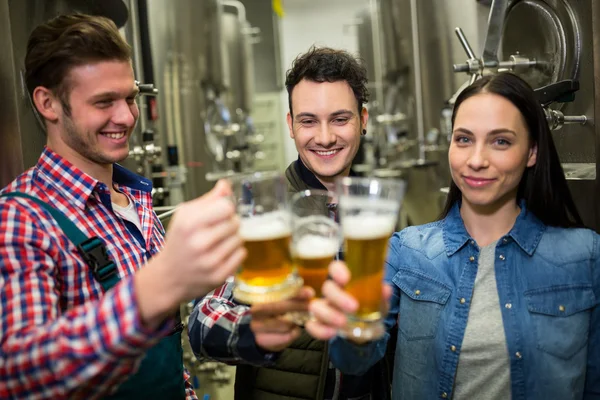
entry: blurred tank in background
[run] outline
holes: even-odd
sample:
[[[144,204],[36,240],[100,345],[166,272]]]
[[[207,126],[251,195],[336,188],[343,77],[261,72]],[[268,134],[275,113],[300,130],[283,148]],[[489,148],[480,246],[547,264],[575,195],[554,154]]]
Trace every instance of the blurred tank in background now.
[[[374,94],[370,107],[372,127],[367,149],[372,155],[370,164],[355,166],[365,174],[401,177],[409,181],[404,210],[407,225],[422,223],[436,218],[445,198],[434,195],[448,185],[447,151],[450,135],[453,100],[463,87],[482,75],[510,71],[523,77],[536,89],[546,112],[569,184],[585,223],[597,230],[599,216],[596,199],[600,192],[596,179],[598,135],[594,123],[599,83],[594,74],[600,68],[594,52],[598,39],[600,5],[590,0],[495,0],[491,1],[457,0],[451,2],[440,0],[372,0],[368,8],[359,14],[361,21],[358,32],[360,52],[370,71],[371,87]]]

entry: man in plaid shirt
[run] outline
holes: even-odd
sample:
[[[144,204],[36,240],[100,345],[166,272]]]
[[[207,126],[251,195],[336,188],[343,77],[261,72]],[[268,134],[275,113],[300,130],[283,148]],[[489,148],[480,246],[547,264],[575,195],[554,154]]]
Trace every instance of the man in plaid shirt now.
[[[238,224],[233,205],[227,198],[231,193],[229,185],[222,181],[207,195],[183,204],[171,221],[169,234],[165,242],[163,228],[152,208],[150,181],[127,171],[115,163],[128,157],[128,141],[139,115],[136,98],[138,92],[131,64],[131,51],[114,24],[109,19],[80,15],[58,17],[36,28],[30,36],[25,60],[27,89],[35,107],[45,125],[47,143],[36,165],[15,179],[1,193],[23,192],[49,204],[60,211],[86,235],[100,237],[116,267],[119,281],[107,291],[50,213],[30,198],[0,197],[0,399],[197,399],[182,366],[180,344],[170,339],[178,332],[175,316],[181,303],[202,296],[223,283],[246,255],[237,232]],[[158,355],[149,371],[137,372],[142,360],[151,351]],[[159,351],[166,340],[176,344],[175,352]]]

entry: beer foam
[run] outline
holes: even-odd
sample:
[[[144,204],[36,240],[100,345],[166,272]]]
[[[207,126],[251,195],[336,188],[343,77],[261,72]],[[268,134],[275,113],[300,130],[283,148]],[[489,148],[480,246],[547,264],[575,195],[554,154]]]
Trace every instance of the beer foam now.
[[[393,215],[372,215],[364,214],[366,215],[344,216],[342,220],[342,229],[345,239],[363,240],[374,239],[391,236],[394,230],[396,220]]]
[[[331,257],[332,259],[339,250],[340,245],[336,239],[315,235],[304,235],[294,244],[294,251],[297,256],[307,259]]]
[[[384,213],[392,213],[396,214],[398,212],[400,205],[399,201],[384,199],[362,197],[358,197],[342,195],[339,200],[339,206],[341,210],[372,210]]]
[[[290,219],[288,214],[284,212],[274,212],[241,219],[239,233],[243,240],[248,241],[268,240],[275,239],[291,235],[291,231],[289,223]]]

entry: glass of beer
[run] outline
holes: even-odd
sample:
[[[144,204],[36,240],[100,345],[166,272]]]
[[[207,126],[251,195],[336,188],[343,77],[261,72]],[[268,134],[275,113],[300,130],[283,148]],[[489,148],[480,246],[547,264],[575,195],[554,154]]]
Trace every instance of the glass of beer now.
[[[405,191],[405,181],[387,180],[371,178],[347,177],[336,180],[336,190],[339,201],[338,211],[344,240],[345,261],[351,273],[351,280],[344,289],[358,300],[359,307],[356,313],[348,316],[348,326],[339,332],[339,336],[352,338],[362,341],[374,340],[382,336],[385,332],[382,313],[383,306],[382,287],[384,272],[384,265],[387,253],[388,241],[395,229],[399,210]]]
[[[341,248],[342,240],[340,227],[335,218],[337,203],[336,194],[327,190],[310,189],[295,194],[290,201],[290,208],[292,215],[292,259],[299,275],[303,280],[305,285],[309,286],[315,291],[316,297],[320,297],[322,286],[328,276],[329,265],[336,257]],[[286,316],[299,325],[304,325],[309,319],[309,312],[293,312]]]
[[[291,259],[290,247],[291,241],[291,216],[287,206],[287,185],[284,175],[278,172],[259,172],[249,175],[245,175],[231,179],[238,217],[240,217],[240,235],[244,241],[247,255],[236,275],[233,295],[238,301],[248,304],[264,303],[284,300],[294,296],[302,286],[303,282],[296,272]]]

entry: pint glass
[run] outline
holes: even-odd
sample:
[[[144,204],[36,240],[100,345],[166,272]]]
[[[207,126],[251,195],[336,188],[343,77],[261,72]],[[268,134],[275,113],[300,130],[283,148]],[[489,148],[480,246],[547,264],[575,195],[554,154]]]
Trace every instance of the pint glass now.
[[[234,296],[240,302],[250,304],[278,301],[293,297],[302,285],[302,279],[298,277],[292,263],[290,250],[291,234],[291,218],[287,206],[287,187],[285,177],[278,172],[260,172],[231,179],[236,205],[237,213],[240,218],[240,233],[247,251],[247,256],[235,277]]]
[[[317,297],[321,297],[321,288],[328,276],[329,265],[336,256],[340,249],[342,239],[339,225],[335,220],[334,208],[337,202],[335,193],[323,190],[311,189],[294,194],[290,202],[290,208],[292,215],[292,258],[299,275],[303,280],[305,285],[310,286],[315,292]],[[308,320],[309,316],[307,312],[296,312],[289,315],[292,321],[302,326]]]
[[[375,340],[384,334],[382,311],[383,304],[382,286],[388,241],[395,229],[399,209],[405,190],[405,183],[401,181],[369,178],[345,177],[336,181],[336,189],[339,201],[339,215],[344,239],[345,261],[351,273],[351,280],[344,289],[358,300],[359,307],[356,313],[348,316],[348,327],[339,332],[339,336],[365,340]]]

